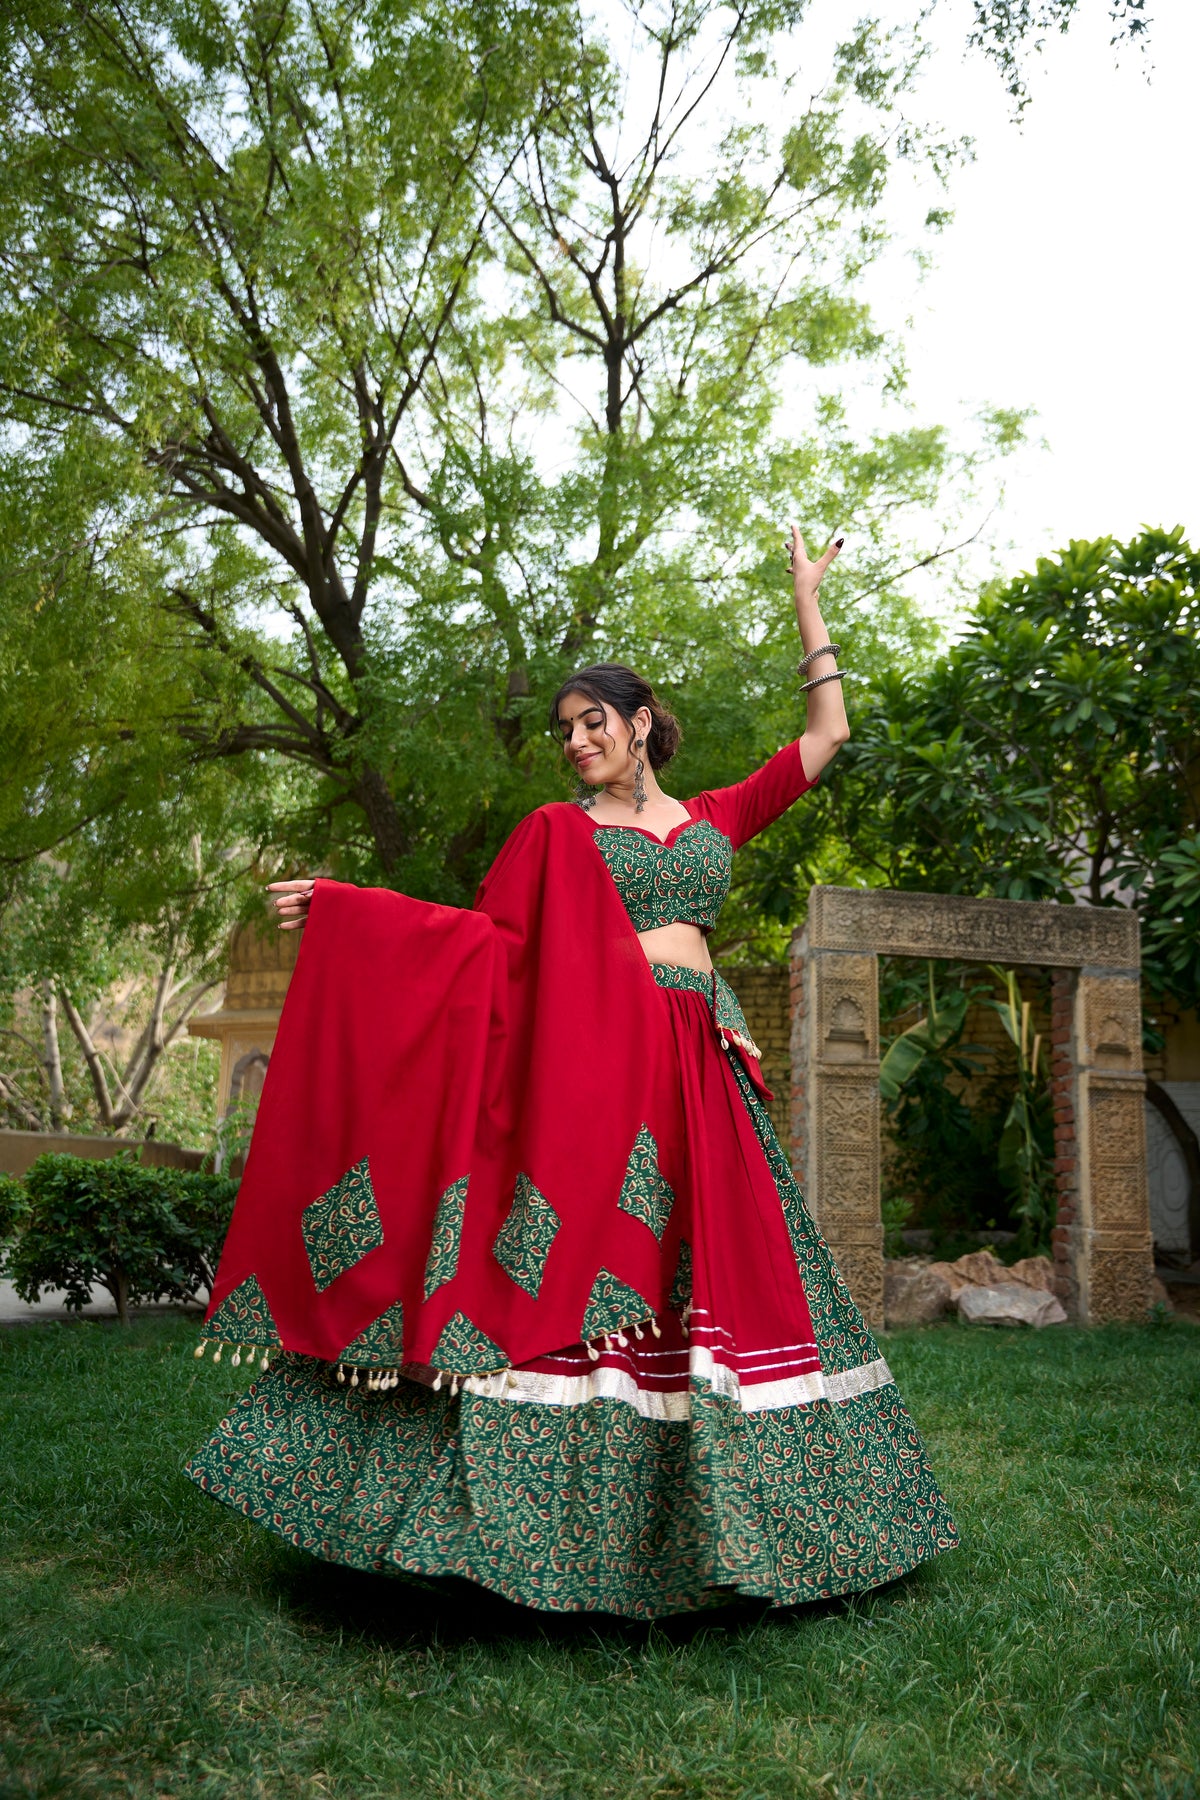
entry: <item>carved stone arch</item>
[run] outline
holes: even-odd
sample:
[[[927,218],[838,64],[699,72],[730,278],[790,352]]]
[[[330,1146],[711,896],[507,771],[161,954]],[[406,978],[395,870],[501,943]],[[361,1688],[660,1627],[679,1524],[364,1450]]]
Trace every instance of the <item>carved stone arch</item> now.
[[[883,1323],[883,1230],[880,1212],[878,957],[885,954],[1041,966],[1055,971],[1053,1067],[1058,1215],[1053,1237],[1060,1292],[1074,1316],[1085,1322],[1143,1317],[1150,1303],[1153,1266],[1149,1224],[1141,1049],[1140,960],[1137,916],[1125,910],[818,886],[811,890],[807,924],[791,946],[793,1162],[812,1210],[864,1315],[876,1328]]]
[[[257,1046],[242,1055],[233,1065],[230,1077],[230,1102],[257,1100],[262,1092],[269,1060],[269,1052]]]

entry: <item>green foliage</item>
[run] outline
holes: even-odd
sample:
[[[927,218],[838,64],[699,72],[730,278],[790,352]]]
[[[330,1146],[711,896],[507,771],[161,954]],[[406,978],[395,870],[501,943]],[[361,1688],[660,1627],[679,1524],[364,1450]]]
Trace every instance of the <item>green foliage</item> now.
[[[0,1047],[0,1119],[21,1127],[58,1129],[91,1116],[102,1131],[145,1124],[161,1061],[212,984],[231,924],[249,903],[260,849],[278,831],[286,784],[246,759],[196,760],[179,722],[212,687],[211,673],[157,607],[166,573],[119,502],[136,498],[137,470],[127,452],[93,427],[74,421],[63,433],[0,449],[0,740],[5,746],[5,778],[0,790]],[[57,1042],[61,1074],[47,1075],[46,1039]]]
[[[190,1286],[187,1297],[193,1297],[200,1287],[211,1289],[222,1248],[232,1214],[238,1183],[226,1176],[205,1170],[158,1169],[154,1171],[161,1190],[168,1198],[176,1229],[170,1253],[187,1268]]]
[[[999,1170],[1000,1110],[994,1099],[969,1106],[953,1077],[974,1066],[961,1057],[928,1056],[923,1060],[886,1113],[892,1150],[885,1167],[884,1204],[909,1201],[913,1222],[943,1237],[1008,1224],[1010,1197]]]
[[[1048,1089],[1041,1074],[1039,1045],[1029,1042],[1029,1002],[1021,1002],[1012,971],[992,970],[1008,991],[1008,1002],[998,1003],[970,966],[926,964],[922,975],[889,961],[881,995],[881,1018],[896,1019],[918,1004],[926,1006],[925,1017],[884,1042],[880,1085],[890,1151],[885,1161],[883,1198],[885,1241],[890,1254],[900,1254],[900,1233],[911,1220],[945,1238],[1008,1225],[1017,1227],[1025,1253],[1044,1250],[1053,1218],[1052,1123]],[[981,1003],[998,1011],[1017,1052],[1012,1066],[997,1066],[986,1080],[981,1046],[962,1040],[970,1008]]]
[[[966,1020],[970,997],[964,988],[952,988],[939,1001],[933,962],[928,965],[928,1011],[926,1016],[896,1036],[883,1054],[880,1065],[880,1093],[885,1104],[898,1102],[903,1085],[914,1076],[922,1062],[929,1058],[945,1058],[959,1042]],[[959,1055],[951,1065],[962,1063],[964,1073],[970,1069],[965,1058]]]
[[[0,1779],[17,1796],[199,1800],[434,1800],[1063,1800],[1189,1800],[1200,1755],[1196,1654],[1200,1608],[1194,1565],[1200,1507],[1200,1332],[1186,1325],[1001,1333],[951,1325],[889,1335],[886,1354],[955,1510],[964,1546],[905,1580],[854,1599],[767,1614],[753,1601],[651,1629],[599,1617],[534,1615],[469,1585],[334,1569],[210,1501],[181,1476],[180,1465],[246,1387],[236,1372],[190,1361],[196,1330],[184,1320],[140,1320],[125,1334],[98,1319],[0,1332],[0,1446],[6,1502],[0,1517],[0,1634],[7,1651]]]
[[[1148,880],[1143,881],[1138,905],[1143,919],[1143,956],[1156,994],[1174,997],[1200,995],[1200,838],[1194,832],[1162,848]]]
[[[790,81],[804,10],[791,4],[636,9],[613,33],[567,0],[494,6],[368,0],[349,25],[340,4],[195,6],[176,0],[81,8],[66,0],[24,0],[6,14],[9,55],[0,82],[0,387],[16,453],[50,470],[66,438],[98,445],[95,480],[78,505],[90,568],[106,570],[147,651],[142,713],[115,725],[101,805],[121,811],[119,772],[143,744],[170,767],[243,771],[248,796],[278,767],[271,843],[286,857],[441,900],[464,901],[515,819],[564,788],[543,728],[544,699],[570,664],[610,652],[643,664],[684,709],[690,733],[680,783],[726,781],[794,733],[794,628],[778,544],[780,512],[798,507],[812,539],[856,520],[856,577],[833,580],[829,599],[855,635],[860,672],[931,643],[894,573],[943,549],[897,535],[899,517],[941,517],[1018,428],[999,417],[970,452],[906,422],[863,443],[850,432],[836,392],[850,364],[895,392],[903,375],[858,292],[864,268],[883,246],[886,186],[905,164],[942,173],[958,152],[912,116],[909,90],[920,47],[911,35],[855,26],[806,101]],[[747,945],[782,918],[769,861],[735,900],[731,936]],[[61,831],[88,812],[66,758]],[[248,825],[219,844],[263,842]],[[27,839],[49,847],[49,813]]]
[[[131,1304],[165,1298],[187,1300],[210,1281],[231,1211],[237,1185],[217,1176],[145,1167],[126,1153],[101,1161],[60,1154],[39,1156],[23,1179],[29,1205],[5,1261],[5,1271],[23,1300],[36,1300],[43,1289],[64,1290],[68,1308],[77,1309],[89,1303],[91,1286],[98,1283],[108,1289],[124,1324]]]
[[[3,1256],[3,1247],[8,1245],[17,1235],[27,1216],[29,1208],[29,1199],[24,1184],[15,1177],[0,1172],[0,1260]]]
[[[1124,546],[1108,539],[1079,543],[979,600],[958,643],[918,671],[890,675],[852,705],[852,740],[819,794],[826,830],[845,846],[845,865],[867,879],[891,887],[1106,905],[1135,904],[1146,921],[1144,968],[1149,991],[1188,1007],[1200,1000],[1200,896],[1195,845],[1200,815],[1200,636],[1196,603],[1200,560],[1176,531],[1148,531]]]
[[[914,1202],[906,1196],[890,1191],[885,1191],[881,1199],[881,1217],[884,1230],[883,1251],[885,1258],[891,1259],[903,1256],[906,1251],[903,1233],[910,1223],[914,1209]]]
[[[1052,1154],[1053,1126],[1048,1070],[1043,1070],[1040,1037],[1031,1031],[1031,1002],[1021,1000],[1015,973],[990,965],[992,974],[1007,988],[1005,1001],[990,1001],[1016,1051],[1015,1090],[1004,1122],[998,1148],[998,1166],[1002,1178],[1015,1194],[1013,1209],[1020,1222],[1021,1245],[1028,1254],[1049,1248],[1049,1234],[1055,1218],[1056,1196]]]
[[[1077,17],[1081,0],[973,0],[974,23],[968,42],[982,49],[994,60],[1004,77],[1007,89],[1021,111],[1031,99],[1026,79],[1027,57],[1030,50],[1040,52],[1049,33],[1066,33]],[[1151,25],[1146,0],[1103,0],[1108,20],[1114,28],[1113,43],[1128,41],[1146,46]]]

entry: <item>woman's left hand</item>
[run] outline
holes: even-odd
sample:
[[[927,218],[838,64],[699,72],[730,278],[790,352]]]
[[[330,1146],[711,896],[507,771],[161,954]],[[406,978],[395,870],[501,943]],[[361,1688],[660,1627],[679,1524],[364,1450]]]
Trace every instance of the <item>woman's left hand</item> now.
[[[278,928],[282,930],[302,929],[306,921],[314,887],[312,878],[271,883],[267,886],[278,917]]]
[[[795,598],[798,610],[802,605],[815,603],[823,576],[840,551],[844,539],[842,535],[836,536],[823,555],[815,561],[809,561],[802,535],[798,526],[792,525],[789,553]]]

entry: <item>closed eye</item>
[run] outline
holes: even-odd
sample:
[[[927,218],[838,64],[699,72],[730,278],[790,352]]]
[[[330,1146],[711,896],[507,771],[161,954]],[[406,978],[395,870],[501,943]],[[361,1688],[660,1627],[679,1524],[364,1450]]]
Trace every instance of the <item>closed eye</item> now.
[[[602,728],[604,721],[604,716],[600,708],[580,716],[586,730],[590,731]],[[569,738],[573,729],[574,721],[566,720],[560,718],[558,722],[561,738],[565,741]]]

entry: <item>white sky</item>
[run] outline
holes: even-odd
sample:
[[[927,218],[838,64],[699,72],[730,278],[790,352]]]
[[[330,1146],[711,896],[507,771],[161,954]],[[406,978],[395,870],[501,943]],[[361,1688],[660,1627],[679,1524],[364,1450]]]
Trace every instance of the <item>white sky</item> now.
[[[949,199],[956,217],[933,247],[934,269],[922,282],[902,258],[890,257],[871,279],[871,294],[881,322],[906,331],[912,402],[918,419],[953,423],[987,403],[1036,409],[1031,446],[1001,466],[1007,501],[987,528],[977,563],[982,575],[993,559],[1011,574],[1074,537],[1133,534],[1142,523],[1183,526],[1200,540],[1200,355],[1197,350],[1199,135],[1196,129],[1195,79],[1200,62],[1200,4],[1154,5],[1151,49],[1112,49],[1104,0],[1084,0],[1069,36],[1055,37],[1031,64],[1032,103],[1018,126],[998,71],[978,52],[965,51],[971,8],[964,0],[948,0],[932,21],[938,48],[922,84],[923,111],[952,130],[976,138],[976,161],[952,175]],[[911,16],[910,0],[885,0],[884,15]]]

